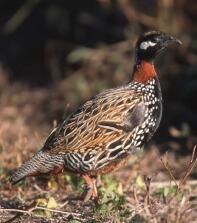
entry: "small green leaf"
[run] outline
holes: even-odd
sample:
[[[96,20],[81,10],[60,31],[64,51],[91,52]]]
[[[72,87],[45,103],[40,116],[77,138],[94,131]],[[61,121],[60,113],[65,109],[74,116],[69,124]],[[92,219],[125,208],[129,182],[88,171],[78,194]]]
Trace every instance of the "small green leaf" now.
[[[58,207],[58,205],[56,201],[53,197],[50,197],[47,204],[47,208],[54,208]]]
[[[144,182],[141,176],[139,174],[136,178],[136,183],[138,187],[144,190],[145,190],[146,187]]]
[[[163,193],[164,197],[167,197],[170,192],[170,188],[168,187],[164,187]]]
[[[36,201],[37,205],[39,206],[46,207],[47,205],[47,199],[45,198],[38,198]]]

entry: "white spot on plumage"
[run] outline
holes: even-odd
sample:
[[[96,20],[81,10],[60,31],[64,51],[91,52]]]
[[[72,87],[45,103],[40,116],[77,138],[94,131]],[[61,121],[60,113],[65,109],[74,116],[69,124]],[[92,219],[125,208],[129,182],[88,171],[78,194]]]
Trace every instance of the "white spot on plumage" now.
[[[141,129],[141,131],[140,129],[138,133],[139,135],[143,134],[144,131]]]
[[[156,43],[152,42],[149,40],[150,41],[145,41],[140,44],[140,49],[145,50],[148,48],[156,45]]]

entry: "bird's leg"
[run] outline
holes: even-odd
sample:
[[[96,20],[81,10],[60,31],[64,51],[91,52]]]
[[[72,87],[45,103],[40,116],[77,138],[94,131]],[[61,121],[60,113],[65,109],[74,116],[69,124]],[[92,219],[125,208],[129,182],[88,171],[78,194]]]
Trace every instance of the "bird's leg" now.
[[[91,177],[88,175],[82,175],[82,177],[85,181],[87,186],[87,191],[84,198],[84,202],[86,202],[90,199],[93,198],[91,199],[97,200],[98,198],[98,194],[96,182],[97,184],[97,182],[95,177]]]
[[[86,202],[92,197],[93,197],[94,186],[93,179],[88,175],[82,175],[82,179],[83,178],[85,182],[87,187],[87,191],[84,198],[84,202]]]
[[[93,178],[93,190],[92,197],[94,200],[98,200],[98,196],[97,185],[97,178]]]
[[[101,175],[97,175],[96,180],[96,184],[97,188],[102,186]]]

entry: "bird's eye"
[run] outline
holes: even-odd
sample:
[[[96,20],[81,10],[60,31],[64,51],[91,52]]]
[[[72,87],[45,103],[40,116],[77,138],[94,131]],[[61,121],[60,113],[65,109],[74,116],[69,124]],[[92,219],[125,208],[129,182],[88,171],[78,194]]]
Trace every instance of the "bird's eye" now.
[[[156,45],[156,43],[149,40],[145,41],[143,41],[140,45],[140,49],[145,50],[150,47],[152,47]]]
[[[160,38],[159,37],[155,37],[154,40],[154,42],[159,42],[160,40]]]

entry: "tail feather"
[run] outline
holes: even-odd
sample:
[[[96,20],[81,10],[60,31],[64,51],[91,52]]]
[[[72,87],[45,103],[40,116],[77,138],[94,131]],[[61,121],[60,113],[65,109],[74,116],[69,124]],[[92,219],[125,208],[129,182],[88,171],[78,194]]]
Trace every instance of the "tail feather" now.
[[[47,173],[53,170],[55,168],[53,167],[61,166],[64,162],[62,156],[58,155],[51,156],[50,154],[44,153],[41,149],[39,152],[34,155],[31,159],[27,161],[18,169],[14,172],[13,173],[10,179],[11,183],[14,184],[15,184],[20,181],[24,178],[28,176],[41,173]]]

